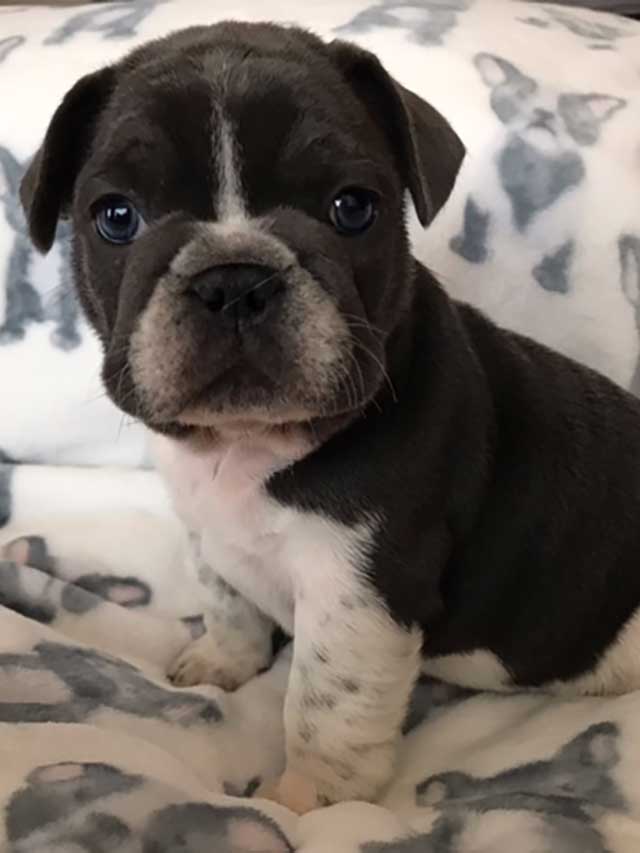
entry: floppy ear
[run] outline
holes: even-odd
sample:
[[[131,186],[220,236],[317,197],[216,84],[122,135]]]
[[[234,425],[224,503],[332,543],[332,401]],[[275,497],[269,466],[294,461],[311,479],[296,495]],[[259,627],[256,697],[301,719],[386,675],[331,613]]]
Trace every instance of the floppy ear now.
[[[412,197],[420,222],[424,226],[430,223],[449,197],[465,153],[463,143],[442,115],[422,99],[393,80],[375,55],[348,42],[335,40],[329,44],[329,49],[343,76],[367,108],[371,117],[386,133],[394,152],[399,170]]]
[[[97,120],[115,86],[115,69],[108,67],[80,79],[66,95],[54,114],[42,145],[29,165],[20,187],[20,197],[26,216],[32,241],[40,251],[47,252],[53,244],[58,219],[67,213],[71,202],[76,178],[87,156],[94,133]]]

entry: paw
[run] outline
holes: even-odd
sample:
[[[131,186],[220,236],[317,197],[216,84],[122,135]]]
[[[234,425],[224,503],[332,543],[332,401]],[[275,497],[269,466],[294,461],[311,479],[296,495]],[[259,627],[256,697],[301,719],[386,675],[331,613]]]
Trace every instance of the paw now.
[[[315,783],[310,779],[292,770],[287,770],[280,778],[274,782],[266,784],[257,791],[256,796],[275,802],[288,808],[297,814],[302,815],[319,808],[321,804],[318,795]]]
[[[205,634],[187,646],[170,665],[167,674],[170,681],[177,687],[190,687],[201,684],[211,684],[232,692],[244,684],[265,666],[264,656],[249,648],[236,649],[232,655],[228,652],[209,635]]]

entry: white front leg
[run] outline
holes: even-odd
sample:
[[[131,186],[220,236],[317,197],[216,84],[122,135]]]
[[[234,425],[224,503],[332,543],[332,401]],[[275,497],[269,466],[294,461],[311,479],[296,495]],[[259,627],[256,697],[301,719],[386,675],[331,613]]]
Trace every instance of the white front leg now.
[[[227,690],[233,690],[241,686],[258,673],[270,665],[272,658],[272,639],[274,623],[253,604],[240,594],[215,573],[208,565],[199,562],[198,571],[201,580],[206,587],[206,608],[204,614],[206,633],[189,644],[171,664],[168,671],[168,678],[177,686],[186,687],[204,683],[213,684]]]
[[[422,634],[418,628],[409,628],[393,621],[380,597],[364,575],[362,551],[352,532],[325,523],[326,536],[319,538],[306,531],[304,563],[296,573],[294,656],[285,706],[286,768],[284,775],[267,795],[301,813],[324,804],[354,799],[375,800],[392,776],[401,729],[421,662]]]

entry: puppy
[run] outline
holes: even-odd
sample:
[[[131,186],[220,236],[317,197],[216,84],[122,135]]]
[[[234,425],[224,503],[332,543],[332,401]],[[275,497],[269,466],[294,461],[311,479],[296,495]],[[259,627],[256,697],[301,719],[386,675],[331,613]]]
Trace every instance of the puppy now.
[[[640,443],[640,403],[602,377],[522,337],[499,329],[471,308],[451,301],[426,269],[411,257],[405,226],[405,190],[426,227],[452,191],[465,149],[442,115],[391,79],[374,56],[341,40],[326,44],[305,31],[262,24],[227,23],[178,32],[80,80],[63,100],[22,185],[31,238],[43,252],[50,248],[59,216],[72,217],[76,282],[81,303],[104,345],[104,382],[114,402],[157,434],[159,459],[183,517],[200,542],[203,578],[214,589],[207,631],[171,668],[177,685],[208,681],[233,689],[270,663],[274,624],[295,637],[285,712],[287,768],[272,795],[298,811],[351,798],[375,799],[389,782],[408,699],[420,670],[471,687],[504,690],[525,686],[595,693],[629,690],[640,685]]]

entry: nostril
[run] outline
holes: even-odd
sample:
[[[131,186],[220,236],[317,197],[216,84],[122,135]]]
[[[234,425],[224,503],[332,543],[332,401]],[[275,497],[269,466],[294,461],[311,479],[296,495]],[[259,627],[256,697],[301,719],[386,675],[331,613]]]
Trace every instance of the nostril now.
[[[229,319],[234,324],[241,322],[261,321],[278,295],[285,290],[285,283],[278,270],[264,266],[249,264],[228,264],[212,267],[195,276],[186,291],[197,299],[209,312]]]
[[[225,307],[225,291],[221,288],[217,288],[211,292],[204,301],[207,307],[211,312],[216,313],[220,312]]]
[[[265,311],[269,302],[276,296],[284,290],[282,281],[274,277],[270,280],[266,281],[264,285],[255,287],[246,293],[245,298],[245,307],[250,314],[259,315]]]
[[[246,293],[244,297],[244,307],[248,315],[258,316],[266,310],[268,304],[279,294],[285,289],[282,280],[273,273],[269,278],[265,279]]]
[[[225,289],[220,286],[212,286],[211,282],[204,280],[194,282],[188,291],[195,296],[213,313],[217,313],[223,310],[226,302]]]
[[[248,312],[255,315],[259,315],[265,310],[267,303],[266,297],[258,290],[249,292],[246,296],[246,305]]]

